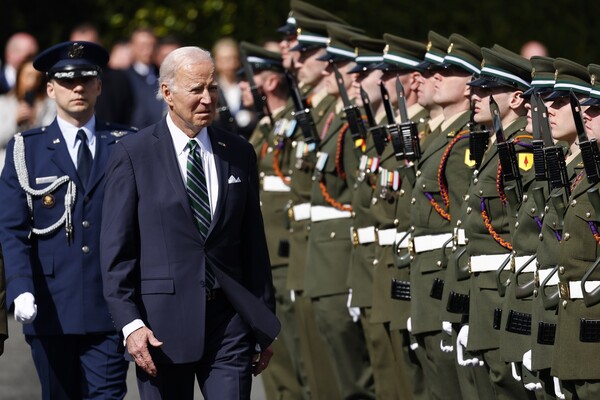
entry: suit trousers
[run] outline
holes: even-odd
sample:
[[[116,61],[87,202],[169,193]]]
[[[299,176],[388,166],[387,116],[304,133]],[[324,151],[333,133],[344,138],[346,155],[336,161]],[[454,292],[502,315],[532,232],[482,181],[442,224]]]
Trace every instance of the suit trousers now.
[[[120,337],[115,333],[107,334],[65,335],[39,336],[26,335],[26,340],[31,348],[33,360],[40,380],[42,391],[42,399],[46,400],[77,399],[123,399],[126,393],[126,379],[128,364],[119,348]]]
[[[175,364],[157,364],[157,377],[152,377],[136,366],[136,371],[138,387],[141,400],[168,400],[172,399],[185,400],[193,400],[195,376],[205,400],[246,400],[250,399],[252,379],[252,358],[255,351],[255,341],[247,325],[232,307],[224,295],[219,294],[215,299],[208,301],[206,306],[205,339],[204,353],[201,359],[195,363]]]

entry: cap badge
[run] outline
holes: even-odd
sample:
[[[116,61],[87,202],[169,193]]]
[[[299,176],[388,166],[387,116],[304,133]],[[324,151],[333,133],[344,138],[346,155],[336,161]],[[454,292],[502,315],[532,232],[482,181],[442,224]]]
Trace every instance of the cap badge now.
[[[554,78],[556,82],[557,79],[559,74],[558,70],[555,70]]]
[[[359,48],[357,47],[355,47],[354,51],[355,57],[359,55]]]
[[[485,59],[483,59],[481,63],[481,68],[482,70],[485,66]]]
[[[83,54],[84,46],[78,43],[73,43],[69,49],[68,53],[68,57],[71,58],[82,58]]]
[[[429,51],[432,47],[432,41],[429,41],[426,47],[426,50]]]
[[[594,74],[593,73],[590,77],[590,81],[591,85],[595,85],[596,81],[596,75]]]
[[[532,67],[531,77],[532,79],[535,78],[536,72],[535,66],[533,69]]]
[[[301,29],[299,26],[296,30],[298,36],[301,35]]]
[[[450,54],[453,48],[453,45],[455,44],[451,43],[450,44],[447,50],[447,53]]]
[[[386,44],[386,45],[383,50],[383,54],[386,55],[384,54],[388,54],[389,50],[389,46],[390,48],[389,44]]]

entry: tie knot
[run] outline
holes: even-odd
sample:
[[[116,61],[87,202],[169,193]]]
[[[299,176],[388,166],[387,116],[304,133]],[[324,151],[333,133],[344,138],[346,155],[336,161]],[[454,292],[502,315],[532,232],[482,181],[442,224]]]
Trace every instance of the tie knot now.
[[[79,129],[77,132],[76,136],[82,143],[86,143],[87,141],[87,136],[84,130],[83,129]]]
[[[196,152],[197,148],[199,145],[197,141],[195,140],[190,140],[188,144],[189,150],[190,148],[190,153],[192,153]]]

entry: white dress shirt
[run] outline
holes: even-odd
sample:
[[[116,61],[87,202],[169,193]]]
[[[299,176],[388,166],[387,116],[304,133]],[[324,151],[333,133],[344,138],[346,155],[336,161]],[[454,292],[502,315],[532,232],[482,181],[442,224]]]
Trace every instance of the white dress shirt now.
[[[95,156],[96,142],[95,133],[95,117],[92,117],[86,124],[81,127],[77,127],[67,122],[59,116],[57,116],[57,122],[63,136],[70,156],[76,168],[77,168],[77,154],[81,141],[77,140],[77,133],[79,129],[83,129],[87,137],[89,148],[93,159]]]

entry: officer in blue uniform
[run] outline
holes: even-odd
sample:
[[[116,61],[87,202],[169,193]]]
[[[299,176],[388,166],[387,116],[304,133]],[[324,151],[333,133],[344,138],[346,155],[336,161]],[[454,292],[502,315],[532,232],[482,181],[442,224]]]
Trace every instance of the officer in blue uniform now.
[[[121,344],[103,297],[99,258],[99,241],[105,165],[113,144],[132,130],[96,120],[94,107],[101,90],[101,69],[108,61],[108,53],[101,46],[88,42],[65,42],[45,50],[34,61],[34,67],[48,75],[47,92],[57,103],[57,116],[51,125],[16,134],[8,145],[6,163],[0,179],[0,240],[4,253],[7,290],[7,308],[13,307],[16,320],[21,322],[41,382],[43,399],[122,399],[126,392],[127,364],[120,349]]]

